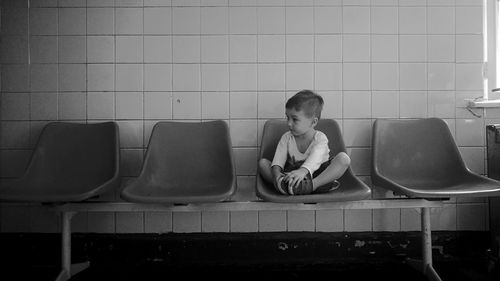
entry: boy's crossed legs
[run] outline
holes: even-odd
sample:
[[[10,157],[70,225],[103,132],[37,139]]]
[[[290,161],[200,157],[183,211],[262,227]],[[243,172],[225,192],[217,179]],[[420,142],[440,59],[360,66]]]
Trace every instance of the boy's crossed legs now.
[[[322,171],[318,175],[316,172],[312,181],[312,194],[316,191],[321,192],[327,192],[331,190],[335,187],[334,182],[343,175],[348,168],[350,164],[350,159],[348,155],[344,152],[340,152],[332,159],[330,161],[329,165]],[[267,159],[263,158],[259,160],[259,171],[265,180],[274,185],[278,192],[283,193],[280,188],[276,187],[276,181],[275,181],[271,166],[271,162]]]

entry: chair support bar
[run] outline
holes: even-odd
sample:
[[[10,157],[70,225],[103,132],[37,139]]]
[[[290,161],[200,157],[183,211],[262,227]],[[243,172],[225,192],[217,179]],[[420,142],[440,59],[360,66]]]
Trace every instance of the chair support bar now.
[[[79,212],[129,212],[133,211],[138,212],[145,211],[149,212],[162,211],[182,212],[205,211],[248,211],[255,210],[259,211],[272,210],[317,210],[340,209],[388,209],[401,208],[405,209],[414,208],[421,208],[422,238],[422,249],[423,261],[417,262],[421,265],[416,268],[420,271],[430,280],[442,281],[432,266],[432,249],[430,215],[430,208],[443,207],[443,202],[439,200],[411,199],[380,199],[378,200],[367,200],[344,202],[336,202],[309,204],[289,203],[276,203],[259,201],[257,202],[230,202],[210,203],[181,205],[163,204],[141,204],[125,202],[105,202],[71,203],[55,206],[56,210],[61,213],[62,225],[61,229],[62,233],[62,269],[56,280],[58,281],[67,280],[77,273],[89,267],[89,262],[77,264],[71,264],[71,220],[74,215]]]

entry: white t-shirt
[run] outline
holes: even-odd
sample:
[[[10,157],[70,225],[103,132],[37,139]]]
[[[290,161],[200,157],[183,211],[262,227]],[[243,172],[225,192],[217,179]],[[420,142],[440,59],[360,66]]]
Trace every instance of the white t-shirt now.
[[[302,153],[298,150],[295,138],[290,131],[283,134],[277,146],[276,151],[271,166],[277,165],[283,169],[287,161],[291,165],[300,161],[305,161],[301,166],[307,169],[311,175],[319,168],[321,164],[329,160],[329,154],[328,139],[326,135],[320,131],[316,131],[312,141],[306,151]]]

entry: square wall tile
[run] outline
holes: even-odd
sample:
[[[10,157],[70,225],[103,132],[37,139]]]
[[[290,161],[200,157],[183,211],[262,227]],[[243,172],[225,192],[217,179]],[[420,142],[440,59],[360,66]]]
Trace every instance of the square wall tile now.
[[[399,117],[399,92],[395,91],[372,91],[372,118],[395,118]]]
[[[380,34],[398,34],[398,7],[380,7],[374,6],[376,7],[371,7],[371,33]]]
[[[86,8],[60,8],[58,13],[59,18],[58,35],[86,35]]]
[[[258,35],[258,62],[285,62],[285,35]]]
[[[482,7],[455,7],[455,17],[456,21],[455,30],[456,34],[482,34]]]
[[[7,149],[26,149],[30,148],[30,122],[26,121],[13,121],[5,122],[5,121],[0,123],[0,135],[2,136],[0,139],[0,148]]]
[[[456,35],[456,59],[457,63],[479,62],[483,62],[483,42],[482,35],[472,34],[468,34],[466,35]]]
[[[344,210],[318,210],[314,213],[316,213],[316,227],[315,231],[320,232],[342,232],[344,223]]]
[[[201,64],[201,86],[204,91],[229,91],[229,64]]]
[[[172,9],[173,20],[173,24],[172,28],[173,34],[200,34],[201,27],[200,24],[201,20],[200,19],[201,15],[200,11],[200,7],[176,7]]]
[[[458,43],[455,48],[455,35],[427,35],[427,58],[429,62],[455,62],[455,49],[459,48]]]
[[[372,231],[372,210],[344,210],[344,231]]]
[[[149,119],[172,119],[172,94],[169,92],[144,92],[144,118]]]
[[[314,57],[314,37],[311,35],[286,35],[286,62],[312,62]]]
[[[343,90],[369,90],[371,86],[370,83],[370,63],[343,63]]]
[[[226,211],[207,211],[201,213],[202,228],[201,232],[229,232],[230,228],[229,229],[230,221],[230,212]]]
[[[371,35],[371,62],[397,62],[399,58],[399,44],[397,35]]]
[[[116,63],[143,63],[143,36],[115,36],[116,44]]]
[[[200,41],[200,36],[172,36],[173,48],[173,62],[178,63],[200,63],[200,47],[201,49]]]
[[[29,78],[30,69],[28,64],[13,64],[11,65],[2,65],[1,70],[1,88],[3,92],[24,92],[29,91],[30,87]]]
[[[57,37],[53,36],[31,36],[30,41],[30,63],[57,63],[58,59],[58,46]]]
[[[174,212],[172,222],[173,228],[173,232],[180,233],[201,232],[201,212]]]
[[[89,92],[87,96],[87,113],[88,119],[100,119],[107,120],[115,118],[115,96],[114,92]]]
[[[342,30],[342,7],[314,7],[314,32],[317,34],[325,34],[340,33]]]
[[[243,118],[257,118],[257,92],[231,92],[230,95],[230,118],[234,119]]]
[[[58,93],[31,93],[30,106],[30,116],[31,120],[57,120],[58,114]]]
[[[230,133],[233,146],[240,147],[253,147],[257,146],[257,120],[230,120]]]
[[[304,89],[312,89],[314,86],[314,63],[286,63],[286,90],[291,91],[298,91]]]
[[[173,92],[173,119],[201,119],[201,96],[199,92]]]
[[[258,152],[256,148],[233,148],[233,151],[235,162],[236,173],[238,176],[243,175],[248,175],[248,176],[256,174],[257,160]]]
[[[116,92],[116,119],[143,119],[143,92]]]
[[[287,211],[259,211],[258,214],[259,232],[264,232],[287,231]]]
[[[131,35],[134,34],[143,34],[143,21],[144,23],[144,33],[149,34],[149,29],[147,29],[149,22],[149,17],[144,16],[146,13],[146,8],[143,15],[143,8],[115,8],[115,34]],[[156,23],[159,25],[164,21],[160,21]],[[157,11],[160,12],[160,10]]]
[[[315,211],[291,210],[287,211],[287,221],[288,231],[315,231]]]
[[[400,209],[379,209],[377,210],[373,210],[373,231],[391,231],[396,232],[401,230],[400,222]]]
[[[342,52],[344,62],[370,62],[370,35],[347,35],[342,36],[343,48],[342,46],[343,54]]]
[[[54,8],[30,8],[29,11],[29,33],[32,35],[58,35],[58,9]],[[19,23],[15,25],[19,31],[14,33],[19,34],[23,34],[24,28],[24,23]],[[2,25],[2,29],[7,31],[12,30],[8,25]],[[23,20],[23,15],[16,15],[17,20]],[[22,9],[17,11],[23,11]],[[6,12],[9,10],[7,8]]]
[[[343,22],[343,33],[366,33],[364,34],[370,33],[370,8],[368,7],[344,6],[342,10],[344,15],[342,16]]]
[[[28,56],[30,51],[29,48],[29,37],[25,35],[21,36],[11,35],[2,35],[2,39],[0,43],[0,58],[2,63],[23,63],[28,64]]]
[[[411,92],[410,90],[406,92],[401,92],[400,97],[400,118],[427,118],[427,93],[418,91]]]
[[[119,127],[120,141],[120,148],[143,148],[143,121],[118,121],[117,123]]]
[[[112,36],[87,36],[87,63],[111,63],[115,61],[115,38]]]
[[[115,30],[114,9],[112,8],[87,8],[87,34],[96,35],[104,34],[109,35],[114,34]]]
[[[285,88],[285,65],[281,64],[258,64],[258,87],[259,91],[271,91],[275,90],[277,91],[281,90]]]
[[[249,91],[257,89],[257,64],[230,64],[230,91]]]
[[[343,108],[344,118],[371,118],[371,92],[365,91],[344,91],[343,102]]]
[[[144,233],[165,233],[172,232],[172,212],[144,212]]]
[[[456,78],[456,90],[482,90],[483,85],[482,74],[482,63],[468,63],[466,64],[455,64]]]
[[[59,103],[58,108],[59,120],[86,120],[86,107],[87,109],[86,94],[84,93],[60,93],[58,100]]]
[[[219,36],[216,35],[212,36],[201,36],[201,63],[225,63],[229,62],[229,40],[227,35],[221,35]]]
[[[144,63],[165,63],[172,62],[172,45],[170,36],[144,36]]]
[[[144,227],[144,221],[143,212],[116,212],[116,228],[115,233],[144,233],[143,225]]]
[[[427,7],[427,34],[455,34],[455,7]]]
[[[483,203],[469,204],[457,204],[457,230],[476,231],[484,231],[489,230],[487,226],[489,217],[488,216],[488,205]]]
[[[201,100],[202,108],[202,119],[229,119],[229,92],[203,92],[201,96],[202,102]]]
[[[258,211],[235,211],[230,213],[230,232],[258,232],[259,227],[258,216]]]
[[[201,89],[200,64],[173,64],[173,72],[172,89],[175,91],[198,91]]]
[[[398,64],[394,63],[372,63],[371,68],[371,86],[373,90],[399,90],[399,69]]]
[[[247,63],[252,62],[257,62],[257,36],[253,35],[231,35],[229,38],[229,56],[231,62],[238,62],[242,63],[247,62]]]
[[[258,103],[257,107],[258,111],[258,118],[283,118],[285,115],[285,94],[281,92],[258,92]]]
[[[86,43],[86,36],[58,36],[58,59],[59,63],[85,63],[87,54]]]
[[[229,7],[229,34],[256,34],[257,30],[257,7]]]
[[[285,16],[285,7],[257,7],[257,14],[258,34],[285,34],[285,23],[286,25]]]
[[[87,68],[85,64],[59,64],[58,73],[59,77],[58,81],[59,85],[58,86],[59,91],[86,91],[87,89],[86,81],[87,77]]]
[[[345,145],[350,147],[354,146],[359,147],[363,146],[367,147],[371,145],[372,125],[372,119],[361,119],[355,120],[345,119],[343,123],[343,136]]]
[[[115,88],[115,69],[114,65],[108,64],[87,64],[87,91],[113,91]]]
[[[115,67],[116,74],[115,81],[115,87],[116,91],[143,91],[143,64],[116,64]]]
[[[400,90],[427,90],[427,65],[424,63],[400,63],[399,66],[400,74],[399,78]]]
[[[399,7],[399,34],[426,34],[427,28],[427,15],[425,7]]]
[[[343,104],[342,99],[343,101],[342,92],[340,91],[320,91],[319,93],[322,97],[324,101],[324,105],[323,110],[321,117],[324,118],[340,119],[343,115]]]
[[[311,7],[286,7],[286,34],[309,34],[314,32],[314,9]]]
[[[160,35],[167,35],[172,33],[172,12],[170,7],[156,7],[152,8],[144,8],[144,34],[153,35],[151,34]]]
[[[0,114],[1,120],[30,120],[30,93],[6,93],[1,93]]]
[[[314,53],[316,62],[342,62],[342,39],[341,35],[316,35],[315,38],[314,49],[315,47]]]
[[[172,65],[168,64],[144,64],[144,91],[172,91]]]
[[[402,62],[425,62],[427,59],[427,37],[424,35],[399,35],[399,60]]]
[[[52,92],[57,91],[58,85],[58,69],[57,64],[32,64],[30,73],[31,85],[31,92]]]
[[[201,7],[201,34],[228,34],[229,28],[228,21],[229,15],[228,11],[228,7]]]

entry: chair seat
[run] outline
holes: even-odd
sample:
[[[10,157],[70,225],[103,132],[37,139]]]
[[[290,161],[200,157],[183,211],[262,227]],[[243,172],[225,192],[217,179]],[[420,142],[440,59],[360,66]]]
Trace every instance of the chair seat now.
[[[410,197],[431,198],[474,197],[500,196],[500,182],[470,171],[465,164],[446,124],[443,120],[436,118],[426,118],[428,119],[405,120],[381,119],[376,120],[374,124],[372,141],[373,141],[372,169],[371,178],[374,185],[391,190],[398,194]]]
[[[0,201],[27,202],[39,202],[46,203],[83,201],[113,189],[117,189],[120,183],[119,172],[119,149],[118,128],[115,122],[107,122],[91,124],[83,124],[59,122],[52,122],[45,126],[39,138],[27,169],[22,177],[4,185],[0,190]]]
[[[181,204],[217,202],[227,200],[236,190],[236,175],[233,160],[231,142],[227,125],[224,121],[217,120],[208,122],[159,122],[154,126],[150,141],[141,173],[137,179],[130,182],[122,191],[121,197],[129,202],[152,203],[177,203]]]
[[[361,200],[369,198],[371,194],[371,189],[357,177],[353,173],[350,167],[339,180],[340,187],[330,192],[304,195],[284,195],[276,191],[272,183],[266,182],[258,173],[256,184],[256,192],[259,197],[267,201],[282,203],[312,203],[329,202],[352,201]],[[260,153],[260,158],[264,158],[272,160],[275,150],[280,138],[288,129],[286,121],[280,120],[268,120],[265,125],[264,128]],[[336,121],[332,119],[321,119],[316,127],[316,129],[326,134],[329,140],[330,156],[346,151],[340,129]]]

